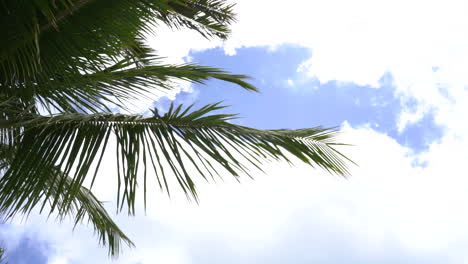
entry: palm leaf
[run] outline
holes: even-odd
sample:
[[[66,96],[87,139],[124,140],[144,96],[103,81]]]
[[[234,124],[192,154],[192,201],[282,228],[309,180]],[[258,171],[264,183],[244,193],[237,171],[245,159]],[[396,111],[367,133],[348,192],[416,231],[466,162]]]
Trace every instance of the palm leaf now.
[[[124,243],[130,247],[134,246],[133,242],[124,234],[108,214],[100,201],[98,201],[91,191],[80,185],[79,190],[73,198],[72,202],[68,204],[64,189],[70,189],[73,182],[73,179],[62,172],[57,168],[53,168],[49,177],[48,185],[44,189],[44,196],[49,197],[54,197],[54,199],[49,199],[49,204],[52,208],[56,208],[60,217],[68,216],[74,218],[75,226],[88,218],[88,223],[92,224],[101,244],[108,247],[110,256],[117,256],[121,250],[121,244]],[[14,211],[14,207],[8,206],[5,210]],[[18,192],[13,195],[19,197],[22,195]],[[52,214],[55,210],[50,210],[48,214]],[[46,207],[44,202],[41,211]],[[9,200],[15,200],[18,198],[13,198]]]
[[[229,122],[235,116],[226,114],[208,114],[223,107],[218,104],[212,104],[190,112],[191,107],[183,110],[181,106],[176,108],[172,107],[166,114],[160,115],[155,108],[153,117],[147,117],[116,114],[87,114],[71,113],[52,116],[38,116],[16,122],[12,127],[23,127],[24,131],[17,154],[0,182],[0,200],[5,207],[26,208],[26,212],[39,203],[41,195],[46,187],[51,168],[58,165],[65,174],[72,176],[72,180],[68,186],[59,183],[59,190],[53,199],[51,194],[46,194],[45,199],[59,200],[59,194],[64,196],[63,203],[65,207],[73,201],[93,166],[99,167],[105,149],[109,147],[109,136],[115,135],[117,142],[118,189],[117,206],[121,211],[125,204],[130,214],[135,212],[135,196],[140,163],[152,164],[160,188],[169,193],[168,177],[173,175],[187,196],[197,199],[197,194],[190,165],[203,177],[207,179],[219,174],[217,166],[238,178],[240,172],[249,173],[245,162],[257,167],[265,160],[290,160],[288,155],[292,155],[313,166],[318,166],[336,174],[344,175],[348,173],[343,155],[334,148],[339,143],[333,142],[336,131],[317,127],[308,129],[290,130],[261,130],[236,125]],[[15,190],[23,190],[23,198],[8,199],[8,194]],[[143,185],[146,206],[146,168],[143,173]]]
[[[105,63],[86,70],[82,68],[77,72],[71,69],[42,78],[26,81],[12,85],[4,84],[3,89],[4,96],[16,97],[31,103],[37,102],[50,113],[58,111],[69,111],[90,112],[109,111],[108,106],[114,105],[124,109],[129,101],[156,95],[161,96],[166,94],[168,90],[174,89],[174,80],[183,80],[191,82],[202,83],[210,78],[214,78],[234,83],[248,90],[257,91],[255,87],[244,80],[250,78],[244,75],[230,74],[220,69],[201,66],[193,64],[169,65],[157,63],[162,59],[154,55],[155,51],[145,45],[138,39],[134,39],[133,44],[123,51],[124,55],[120,59],[109,58]]]
[[[71,198],[67,197],[65,190],[72,189],[73,179],[61,171],[58,167],[54,166],[48,170],[44,170],[40,184],[43,189],[36,198],[31,197],[29,193],[25,193],[26,189],[22,188],[14,189],[8,189],[8,186],[2,185],[0,189],[1,196],[0,211],[2,222],[12,218],[19,213],[27,216],[37,204],[42,201],[41,213],[45,209],[49,209],[49,217],[57,210],[57,216],[62,220],[66,217],[70,217],[74,218],[75,226],[87,219],[88,223],[92,224],[101,244],[108,247],[110,256],[117,256],[120,251],[122,242],[130,246],[134,246],[133,242],[121,231],[108,214],[100,201],[99,202],[92,192],[83,186],[76,187],[76,194]],[[12,162],[18,154],[14,147],[8,147],[9,152],[5,152],[3,148],[0,148],[0,170],[4,171],[9,169]],[[7,175],[3,175],[0,181],[3,182],[7,181]]]
[[[174,80],[182,80],[194,83],[203,83],[207,80],[213,78],[222,80],[237,84],[242,87],[249,90],[257,91],[255,87],[244,81],[248,76],[243,75],[229,74],[223,70],[191,64],[173,65],[151,65],[135,68],[128,68],[127,63],[120,63],[117,67],[116,64],[109,67],[111,70],[107,69],[93,74],[78,74],[68,75],[64,78],[50,80],[34,84],[34,87],[25,87],[34,90],[33,93],[37,100],[51,112],[52,108],[63,110],[77,109],[83,112],[95,112],[108,110],[107,106],[112,104],[125,109],[125,105],[132,100],[143,98],[153,95],[157,95],[161,96],[166,94],[168,90],[174,89]],[[151,62],[155,63],[154,58]]]
[[[339,175],[347,175],[346,158],[335,149],[336,130],[319,127],[295,130],[262,130],[230,124],[235,115],[212,113],[223,108],[218,104],[207,105],[197,110],[173,106],[162,116],[155,108],[151,117],[107,113],[109,104],[124,107],[127,102],[148,94],[157,94],[173,88],[172,80],[185,80],[196,84],[214,78],[234,83],[248,90],[257,90],[245,81],[248,76],[229,74],[219,69],[190,64],[176,65],[161,65],[154,51],[144,45],[144,37],[162,23],[176,29],[187,28],[195,30],[207,38],[218,37],[224,40],[229,33],[228,27],[234,20],[232,6],[221,0],[4,0],[0,6],[0,28],[2,35],[0,51],[0,213],[7,219],[19,213],[28,214],[37,206],[63,217],[74,215],[75,224],[87,219],[92,223],[101,243],[108,246],[110,255],[116,255],[122,243],[133,245],[110,218],[102,205],[82,183],[91,176],[91,188],[98,172],[105,149],[111,146],[115,137],[117,168],[117,209],[121,212],[125,206],[130,214],[134,214],[137,188],[143,186],[144,202],[146,207],[147,167],[153,170],[160,189],[168,193],[173,178],[189,198],[197,199],[194,174],[198,173],[207,180],[227,173],[236,177],[269,160],[289,160],[294,157],[313,166],[317,166]],[[48,112],[48,116],[40,116],[41,112]]]
[[[2,70],[1,83],[14,84],[18,81],[33,81],[37,79],[47,79],[48,76],[72,70],[76,73],[89,70],[95,71],[99,65],[105,65],[108,60],[122,55],[122,51],[133,45],[135,38],[144,38],[145,34],[152,32],[159,21],[175,28],[186,27],[196,30],[206,37],[218,37],[225,38],[229,32],[228,27],[233,20],[232,5],[226,5],[223,1],[203,0],[171,0],[167,1],[153,0],[102,0],[98,1],[88,0],[61,0],[57,1],[31,0],[5,0],[0,7],[0,28],[3,34],[3,40],[0,44],[0,66]]]

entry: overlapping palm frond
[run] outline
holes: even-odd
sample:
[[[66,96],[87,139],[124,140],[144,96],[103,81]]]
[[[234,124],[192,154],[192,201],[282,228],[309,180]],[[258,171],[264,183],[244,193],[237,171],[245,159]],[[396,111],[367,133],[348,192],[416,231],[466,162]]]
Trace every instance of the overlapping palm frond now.
[[[0,66],[2,70],[1,83],[14,84],[16,80],[28,81],[46,79],[50,76],[66,71],[81,72],[96,72],[111,59],[121,56],[122,52],[134,43],[135,38],[144,38],[145,34],[152,32],[159,21],[175,28],[186,27],[196,30],[206,37],[218,37],[225,38],[229,32],[228,26],[234,19],[231,5],[227,5],[224,1],[204,0],[170,0],[166,1],[156,0],[137,1],[123,0],[61,0],[57,1],[47,0],[5,0],[0,7],[0,28],[4,38],[0,45]]]
[[[53,167],[44,185],[44,189],[43,196],[47,197],[47,204],[43,203],[41,211],[47,208],[50,214],[54,213],[54,209],[57,209],[59,217],[69,217],[74,219],[75,226],[86,220],[93,225],[95,231],[99,237],[99,241],[103,246],[107,246],[109,251],[109,255],[113,256],[117,256],[120,251],[122,242],[129,246],[134,246],[133,242],[130,240],[111,218],[103,206],[102,202],[99,201],[90,190],[82,186],[78,187],[79,189],[72,198],[66,196],[67,192],[63,190],[69,190],[74,182],[73,178],[66,175],[57,167]],[[5,213],[14,213],[16,208],[11,205],[5,206]],[[12,201],[20,197],[15,197],[6,201]],[[0,210],[3,214],[3,207]],[[27,210],[27,206],[22,208]],[[32,198],[30,201],[35,202]],[[27,214],[28,212],[22,212]]]
[[[174,89],[174,85],[173,81],[178,79],[195,83],[203,83],[207,80],[213,78],[235,83],[246,89],[256,91],[255,87],[244,81],[250,77],[243,75],[230,74],[219,69],[192,64],[172,65],[148,65],[136,68],[130,67],[125,63],[118,65],[114,64],[107,69],[102,71],[90,74],[72,74],[60,79],[52,79],[47,81],[34,84],[31,88],[36,99],[40,103],[51,113],[53,108],[62,111],[78,110],[81,112],[90,112],[109,111],[108,105],[116,105],[124,110],[129,102],[148,97],[148,95],[155,95],[163,96],[170,90]],[[158,58],[153,58],[152,62],[155,63]]]
[[[6,221],[18,214],[28,215],[35,206],[41,201],[42,203],[40,211],[48,210],[50,216],[56,211],[60,220],[66,217],[72,218],[76,226],[86,220],[93,225],[94,229],[98,236],[100,244],[107,247],[111,256],[117,256],[120,251],[122,242],[129,246],[134,246],[133,242],[130,240],[111,218],[101,203],[90,190],[82,186],[77,187],[78,189],[73,197],[67,197],[65,190],[69,190],[73,183],[73,179],[65,174],[57,167],[52,167],[47,170],[43,170],[43,179],[40,183],[43,192],[37,193],[38,197],[34,198],[29,194],[25,193],[25,190],[18,186],[8,186],[2,185],[0,198],[2,201],[0,204],[0,220]],[[2,177],[1,182],[4,183],[8,178]],[[10,164],[6,163],[5,168],[10,168]]]
[[[109,217],[102,204],[83,184],[89,178],[92,187],[105,151],[116,141],[117,191],[117,212],[127,208],[129,214],[134,214],[138,186],[143,188],[143,199],[146,207],[147,175],[154,174],[160,189],[169,193],[171,177],[188,197],[198,199],[194,176],[199,175],[207,180],[227,173],[237,177],[242,173],[248,173],[251,166],[261,169],[262,162],[269,160],[286,160],[295,157],[306,163],[339,175],[347,175],[347,159],[334,147],[341,144],[335,142],[336,131],[319,127],[295,130],[262,130],[235,125],[229,122],[235,115],[212,113],[223,108],[217,103],[197,109],[170,106],[168,113],[160,114],[155,108],[151,117],[116,114],[109,111],[111,105],[125,108],[128,102],[149,94],[158,95],[174,88],[173,80],[201,83],[213,78],[236,84],[247,90],[256,91],[244,75],[231,74],[219,69],[192,64],[172,65],[164,64],[152,49],[146,46],[144,37],[162,23],[176,29],[187,28],[195,30],[208,39],[214,37],[225,39],[229,32],[229,25],[234,21],[233,6],[222,0],[4,0],[0,5],[0,30],[2,37],[0,49],[0,214],[5,220],[19,214],[28,215],[35,207],[61,218],[72,216],[76,224],[86,220],[91,223],[102,244],[108,246],[110,255],[114,256],[118,254],[122,244],[133,245],[130,240]]]
[[[19,213],[27,216],[39,201],[43,202],[40,211],[48,210],[50,215],[57,211],[57,215],[61,220],[65,217],[70,217],[74,219],[75,226],[85,220],[92,224],[101,244],[108,247],[110,255],[115,256],[118,254],[122,243],[133,246],[132,242],[119,228],[108,214],[100,201],[99,202],[92,192],[83,186],[79,186],[73,197],[66,197],[64,190],[70,190],[73,179],[62,172],[58,166],[51,166],[43,171],[41,184],[42,188],[42,192],[38,193],[33,193],[38,197],[32,197],[31,193],[25,193],[23,187],[25,183],[19,183],[16,187],[2,185],[0,188],[0,222],[7,221]],[[22,147],[21,138],[25,128],[21,126],[15,127],[9,127],[13,122],[4,122],[2,125],[2,132],[7,131],[11,131],[8,133],[1,133],[4,137],[0,146],[0,182],[4,183],[8,178],[7,173],[18,156],[19,158],[18,149]],[[16,118],[30,118],[31,114],[26,116],[16,115]],[[14,145],[8,141],[12,138],[17,141]],[[4,136],[13,134],[13,136],[7,137]]]
[[[128,100],[151,94],[162,95],[174,87],[170,81],[178,79],[201,83],[211,77],[235,83],[247,89],[256,90],[253,86],[246,82],[247,76],[230,74],[219,69],[190,64],[178,65],[165,65],[160,63],[160,57],[155,56],[155,51],[145,45],[142,38],[157,21],[163,21],[172,27],[189,26],[196,22],[198,29],[213,33],[204,36],[211,36],[218,32],[225,38],[228,31],[228,24],[233,20],[232,7],[219,1],[131,1],[116,0],[109,4],[108,1],[78,1],[53,10],[59,13],[64,12],[69,15],[55,15],[51,8],[40,12],[48,14],[46,22],[55,26],[48,30],[43,30],[37,40],[36,52],[40,52],[40,58],[33,54],[22,54],[23,47],[14,41],[1,44],[17,48],[6,53],[5,57],[0,56],[0,64],[4,78],[0,77],[0,87],[4,96],[16,97],[33,102],[39,102],[48,112],[61,111],[96,112],[109,110],[108,106],[114,104],[123,109]],[[111,14],[119,19],[109,19],[105,14],[112,11],[118,10]],[[36,62],[40,66],[28,67]],[[19,3],[10,4],[16,8]],[[8,47],[4,47],[4,52],[8,51]],[[18,37],[19,32],[13,33]]]
[[[214,37],[225,38],[229,32],[228,26],[234,19],[231,6],[222,1],[204,0],[99,0],[5,0],[0,6],[0,27],[3,40],[0,44],[0,175],[1,179],[0,212],[6,220],[19,213],[28,214],[38,204],[61,217],[73,214],[77,223],[86,218],[92,223],[102,243],[109,246],[109,254],[116,255],[122,242],[132,245],[130,241],[111,220],[100,203],[82,184],[89,165],[97,153],[86,153],[94,149],[92,144],[99,143],[102,138],[96,139],[95,129],[86,131],[78,127],[61,127],[57,122],[51,130],[43,130],[46,126],[27,123],[40,117],[38,112],[63,112],[68,114],[89,113],[98,114],[109,110],[108,106],[113,104],[123,108],[128,101],[149,94],[157,94],[173,88],[171,81],[177,79],[200,83],[213,78],[235,83],[246,89],[255,90],[246,80],[247,76],[230,74],[218,69],[191,64],[177,65],[162,65],[154,51],[144,44],[144,36],[151,32],[160,23],[176,28],[186,27],[197,31],[207,38]],[[69,162],[56,163],[59,156],[66,155],[70,149],[79,156]],[[86,148],[76,149],[77,144],[76,129],[87,144]],[[70,175],[70,164],[77,160],[77,171]],[[62,139],[54,138],[54,130],[65,132]],[[24,163],[20,161],[24,155],[32,159]],[[31,172],[24,169],[31,165]]]

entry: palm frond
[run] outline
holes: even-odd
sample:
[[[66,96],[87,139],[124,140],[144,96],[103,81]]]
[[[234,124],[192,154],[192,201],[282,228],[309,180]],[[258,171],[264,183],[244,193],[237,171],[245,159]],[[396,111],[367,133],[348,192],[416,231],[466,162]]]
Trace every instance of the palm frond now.
[[[109,113],[108,106],[113,104],[124,108],[126,103],[139,97],[166,91],[173,88],[172,80],[183,80],[195,83],[202,83],[213,78],[237,84],[248,90],[256,91],[255,87],[246,82],[247,76],[230,74],[219,69],[190,64],[174,65],[160,64],[155,52],[144,44],[144,37],[163,23],[174,29],[189,28],[208,38],[217,37],[225,40],[229,33],[229,26],[234,20],[233,6],[221,0],[4,0],[0,5],[0,30],[2,37],[0,44],[0,215],[8,219],[19,213],[27,215],[37,206],[60,217],[73,216],[76,224],[86,219],[92,223],[101,243],[108,246],[110,255],[117,255],[122,244],[133,245],[112,220],[91,191],[83,186],[85,179],[90,177],[92,187],[106,149],[112,146],[115,138],[117,169],[117,212],[127,208],[130,214],[134,214],[137,188],[142,186],[145,208],[148,169],[153,170],[160,189],[168,193],[173,178],[188,197],[197,199],[194,174],[198,174],[207,180],[228,173],[237,178],[242,173],[248,174],[251,167],[261,169],[260,165],[267,160],[287,160],[294,157],[312,166],[317,166],[337,175],[347,175],[347,158],[336,149],[336,130],[319,127],[295,130],[264,130],[245,127],[229,123],[236,115],[213,113],[224,108],[216,103],[192,111],[192,106],[185,108],[172,106],[166,114],[160,114],[155,108],[151,117]],[[38,115],[48,111],[48,116]]]
[[[108,58],[105,64],[89,67],[86,71],[83,67],[78,71],[69,68],[53,75],[10,85],[6,84],[0,85],[5,96],[15,97],[27,100],[32,104],[37,102],[50,113],[56,111],[69,111],[90,112],[109,111],[108,105],[114,105],[125,109],[125,105],[130,100],[164,95],[174,88],[173,80],[183,80],[191,82],[202,83],[207,80],[213,78],[222,80],[236,84],[248,90],[257,91],[255,87],[244,80],[251,78],[244,75],[230,74],[220,69],[201,66],[194,64],[168,65],[159,63],[162,58],[155,55],[155,51],[145,45],[138,38],[133,40],[133,44],[123,51],[120,58]]]
[[[235,21],[235,15],[233,11],[233,4],[228,4],[224,1],[214,0],[184,0],[182,1],[174,1],[168,3],[172,10],[167,13],[163,13],[159,18],[169,26],[177,28],[188,28],[196,31],[206,38],[217,37],[225,40],[230,32],[228,25]]]
[[[225,38],[228,33],[228,27],[234,18],[231,5],[226,5],[223,1],[203,0],[171,0],[167,1],[153,0],[144,1],[140,0],[131,1],[127,0],[66,0],[54,1],[34,0],[30,1],[20,0],[7,0],[2,2],[0,9],[0,29],[5,40],[0,43],[0,66],[1,70],[0,83],[14,84],[19,81],[29,81],[44,78],[56,74],[63,73],[64,69],[70,70],[70,65],[75,73],[89,70],[96,71],[95,66],[105,65],[108,59],[117,57],[122,55],[122,51],[133,45],[135,38],[144,38],[145,34],[152,32],[158,23],[165,23],[176,28],[187,27],[196,30],[206,37],[218,37]]]
[[[23,207],[25,202],[30,203],[26,208],[31,208],[40,201],[33,197],[41,197],[51,168],[57,166],[73,179],[69,186],[60,186],[60,190],[65,193],[64,204],[71,203],[76,196],[79,189],[93,166],[99,167],[104,151],[108,146],[110,136],[114,135],[117,140],[117,151],[118,183],[117,206],[121,211],[125,204],[132,215],[135,211],[135,196],[139,171],[143,168],[143,185],[146,205],[146,164],[152,164],[160,189],[169,192],[167,176],[174,176],[187,197],[198,198],[192,174],[186,166],[191,166],[205,179],[219,174],[217,165],[237,178],[240,172],[248,173],[248,168],[245,163],[258,167],[265,160],[289,160],[288,155],[292,155],[313,166],[318,166],[336,174],[344,175],[348,173],[343,155],[334,148],[338,143],[333,142],[336,131],[318,127],[298,130],[261,130],[235,125],[228,121],[236,116],[227,114],[209,114],[224,107],[212,103],[190,113],[191,106],[185,109],[172,107],[168,112],[161,116],[155,108],[153,117],[147,117],[116,114],[87,114],[71,113],[52,116],[39,116],[17,122],[14,126],[25,128],[17,154],[0,182],[0,189],[4,190],[0,196],[2,202],[8,201],[7,194],[14,190],[23,190],[24,197],[15,199],[18,208]],[[51,195],[46,195],[44,199],[49,199]],[[96,177],[97,170],[92,177]],[[141,167],[141,161],[145,166]]]
[[[121,244],[125,243],[127,246],[134,247],[133,243],[120,229],[108,214],[102,204],[94,195],[90,190],[82,186],[80,186],[71,203],[67,202],[66,192],[62,191],[72,187],[73,179],[55,167],[52,169],[48,184],[49,184],[44,190],[44,196],[52,198],[48,201],[51,208],[48,214],[52,214],[56,208],[60,217],[68,216],[74,218],[75,226],[87,219],[88,223],[92,224],[101,244],[108,247],[109,255],[115,257],[121,252]],[[15,196],[20,197],[21,193],[16,193]],[[46,207],[44,202],[41,211]],[[10,211],[15,207],[8,207]],[[11,200],[15,200],[14,196]],[[48,193],[45,193],[46,189]]]
[[[36,84],[32,88],[35,96],[40,103],[48,109],[51,107],[64,111],[75,109],[86,112],[108,111],[107,106],[112,104],[125,109],[125,104],[132,100],[143,98],[153,95],[163,96],[170,90],[175,89],[173,80],[182,80],[194,83],[203,83],[207,80],[212,78],[234,83],[248,90],[257,91],[255,87],[245,81],[249,77],[244,75],[230,74],[220,69],[201,66],[192,64],[172,65],[151,65],[135,68],[129,68],[127,63],[120,61],[119,65],[115,64],[104,70],[93,74],[79,74],[69,75],[64,78],[50,80]],[[153,57],[152,61],[154,64],[157,58]],[[141,63],[145,63],[146,57]]]
[[[3,221],[10,219],[18,214],[28,215],[34,207],[42,202],[41,212],[45,209],[49,210],[49,216],[57,211],[57,216],[62,220],[66,217],[70,217],[74,219],[75,226],[86,220],[93,225],[96,234],[98,235],[99,243],[108,248],[110,256],[116,257],[121,252],[121,244],[124,243],[130,247],[134,246],[133,242],[124,234],[108,214],[102,204],[93,194],[90,190],[82,186],[76,186],[75,193],[72,198],[66,196],[65,190],[69,190],[74,182],[72,178],[66,175],[58,167],[51,167],[48,171],[44,170],[40,184],[44,190],[36,197],[32,197],[31,194],[25,192],[28,188],[10,189],[12,186],[5,185],[1,185],[0,190],[0,215]],[[0,181],[4,182],[8,180],[5,175]],[[8,161],[6,166],[7,170],[9,166]]]

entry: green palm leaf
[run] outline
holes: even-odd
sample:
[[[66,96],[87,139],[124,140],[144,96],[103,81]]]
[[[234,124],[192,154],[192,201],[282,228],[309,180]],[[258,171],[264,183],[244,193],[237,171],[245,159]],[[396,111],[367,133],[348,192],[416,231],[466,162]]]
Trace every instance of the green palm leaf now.
[[[73,179],[62,172],[57,168],[53,168],[44,189],[47,193],[43,193],[44,196],[49,197],[49,206],[57,209],[59,217],[68,216],[74,218],[75,226],[87,219],[88,223],[92,224],[101,244],[108,247],[110,256],[117,256],[121,249],[121,244],[124,243],[129,246],[134,246],[133,242],[124,234],[108,214],[100,201],[98,201],[91,191],[86,188],[81,186],[71,202],[68,202],[63,189],[70,189],[73,182]],[[8,205],[4,210],[14,211],[14,207]],[[10,200],[18,199],[22,195],[18,192],[13,195],[17,196]],[[44,209],[46,204],[44,203],[40,211]],[[55,211],[50,210],[49,215]]]
[[[207,80],[213,78],[222,80],[237,84],[246,89],[256,91],[256,88],[245,81],[249,76],[241,75],[229,74],[219,69],[189,64],[181,65],[152,65],[136,68],[121,69],[111,66],[114,71],[103,71],[91,74],[85,74],[69,75],[65,78],[48,80],[48,81],[34,84],[34,87],[26,87],[34,90],[33,94],[39,103],[44,106],[50,113],[54,109],[58,109],[64,111],[75,109],[83,112],[109,111],[107,107],[113,104],[121,108],[125,109],[128,102],[142,98],[146,98],[151,95],[157,95],[161,96],[167,94],[167,91],[174,89],[173,80],[182,80],[194,83],[203,83]],[[127,65],[123,64],[118,67],[122,68]]]
[[[224,1],[202,0],[171,0],[167,1],[155,0],[137,0],[133,1],[125,0],[62,0],[58,1],[30,0],[5,0],[0,7],[0,28],[4,38],[0,45],[0,63],[2,83],[14,83],[18,80],[24,81],[28,80],[45,79],[50,75],[72,70],[76,73],[89,70],[97,71],[96,67],[106,64],[110,58],[122,56],[122,51],[133,45],[135,37],[144,38],[145,34],[152,32],[159,21],[175,28],[187,27],[196,30],[206,37],[218,37],[225,38],[229,32],[228,27],[233,20],[232,5],[226,5]]]
[[[79,191],[93,164],[99,167],[104,151],[108,146],[110,136],[114,134],[117,140],[118,191],[117,198],[119,211],[125,204],[132,215],[135,211],[135,198],[138,172],[142,164],[152,164],[161,189],[169,192],[167,176],[175,176],[181,188],[187,196],[198,199],[192,173],[189,173],[188,164],[194,167],[199,174],[206,179],[211,176],[220,174],[215,166],[221,166],[224,170],[237,177],[240,172],[248,173],[248,168],[241,160],[257,167],[264,161],[269,159],[289,161],[288,155],[292,155],[313,166],[319,166],[333,173],[345,176],[348,172],[342,156],[334,147],[339,143],[334,142],[335,131],[327,129],[317,128],[294,130],[261,130],[235,125],[229,122],[234,116],[225,114],[208,114],[223,107],[213,103],[190,113],[190,107],[183,110],[181,106],[171,109],[162,116],[155,109],[152,117],[133,116],[116,114],[85,114],[73,113],[50,116],[39,116],[15,122],[12,127],[23,127],[24,131],[18,151],[8,170],[0,181],[0,200],[9,207],[30,211],[40,200],[41,195],[47,187],[47,180],[50,176],[50,169],[58,166],[73,179],[69,185],[59,184],[59,190],[53,200],[59,199],[58,195],[64,193],[64,204],[71,203]],[[9,198],[8,194],[17,189],[24,190],[24,197]],[[143,175],[144,196],[146,205],[146,168]],[[52,194],[48,193],[44,199],[50,199]]]
[[[72,187],[73,179],[62,172],[59,168],[55,166],[44,172],[41,184],[43,189],[36,198],[31,198],[29,193],[25,192],[28,189],[19,188],[15,189],[1,188],[2,196],[2,203],[0,203],[0,217],[4,221],[10,219],[19,213],[28,215],[37,204],[42,200],[41,212],[45,209],[49,210],[49,216],[57,210],[57,215],[61,220],[67,217],[74,218],[75,226],[81,223],[85,220],[92,224],[101,244],[108,247],[110,256],[117,256],[120,251],[122,242],[130,246],[134,246],[133,242],[126,236],[114,222],[108,214],[102,204],[94,195],[91,191],[83,186],[77,187],[76,194],[72,197],[67,197],[63,190],[67,190]],[[4,148],[0,147],[0,170],[4,171],[10,169],[12,162],[17,154],[17,150],[12,147],[7,147],[8,153]],[[0,181],[5,181],[4,175]]]

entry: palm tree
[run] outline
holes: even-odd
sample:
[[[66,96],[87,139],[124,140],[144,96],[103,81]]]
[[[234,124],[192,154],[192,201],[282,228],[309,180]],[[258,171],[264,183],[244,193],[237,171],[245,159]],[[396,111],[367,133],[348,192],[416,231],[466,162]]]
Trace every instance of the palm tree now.
[[[197,199],[197,193],[192,177],[197,174],[207,179],[227,172],[235,177],[248,172],[248,167],[254,166],[260,169],[261,162],[267,160],[287,160],[293,155],[306,163],[339,175],[347,175],[346,158],[334,148],[336,131],[319,127],[295,130],[262,130],[236,125],[230,122],[235,115],[212,113],[224,107],[216,103],[197,108],[172,105],[165,115],[152,108],[150,115],[129,115],[116,113],[109,110],[116,106],[125,109],[128,102],[149,94],[159,95],[163,92],[174,88],[173,80],[184,80],[198,84],[213,78],[237,84],[244,89],[256,91],[255,87],[246,82],[247,76],[230,74],[219,69],[190,64],[174,65],[163,64],[154,51],[145,45],[145,36],[163,23],[173,28],[187,28],[195,30],[207,38],[226,38],[229,33],[229,25],[234,21],[233,6],[220,0],[4,0],[0,6],[2,40],[0,46],[0,213],[5,221],[19,214],[28,215],[33,208],[59,217],[72,216],[77,224],[86,218],[93,225],[101,243],[109,248],[109,255],[118,255],[122,243],[134,245],[112,220],[99,200],[93,195],[91,188],[98,173],[105,149],[112,145],[110,139],[115,138],[118,174],[117,210],[135,214],[137,184],[143,188],[144,203],[146,208],[147,168],[152,170],[162,191],[169,192],[167,177],[174,177],[187,197]],[[91,179],[91,185],[86,188],[83,183],[85,179]]]

